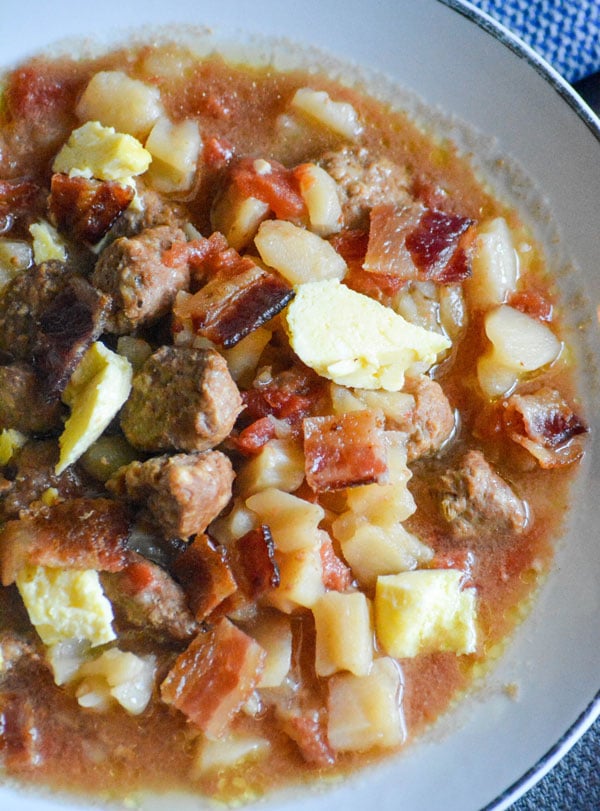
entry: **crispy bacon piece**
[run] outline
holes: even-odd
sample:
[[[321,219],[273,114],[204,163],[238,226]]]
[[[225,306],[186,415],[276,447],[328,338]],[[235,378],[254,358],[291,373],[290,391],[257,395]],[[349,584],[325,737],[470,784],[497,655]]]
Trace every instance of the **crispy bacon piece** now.
[[[43,213],[45,202],[43,193],[38,183],[26,177],[9,180],[0,180],[0,234],[9,231],[17,220],[24,218],[32,220]]]
[[[6,767],[11,771],[20,771],[30,769],[40,765],[42,757],[40,749],[40,735],[35,720],[34,709],[31,701],[21,693],[13,692],[3,692],[0,696],[0,755]]]
[[[39,317],[37,342],[33,352],[33,366],[44,382],[46,392],[51,395],[60,393],[64,388],[81,358],[91,343],[99,337],[103,330],[108,310],[108,298],[83,279],[74,276],[48,304]]]
[[[147,631],[151,629],[161,634],[183,640],[188,639],[198,630],[197,625],[187,603],[184,591],[163,568],[135,553],[131,553],[132,562],[119,572],[102,574],[102,582],[108,597],[119,614],[124,616],[128,622]]]
[[[280,582],[279,569],[275,559],[275,545],[268,526],[262,524],[258,529],[252,530],[234,542],[232,550],[233,564],[236,578],[241,590],[249,599],[256,600],[268,589],[278,587]]]
[[[88,245],[95,245],[109,230],[133,200],[134,188],[127,186],[123,186],[115,182],[79,177],[70,177],[66,174],[56,173],[52,176],[49,203],[50,215],[57,228],[77,241],[81,241]]]
[[[369,272],[396,276],[405,281],[422,281],[431,280],[444,284],[456,283],[469,277],[471,272],[469,247],[473,236],[472,226],[475,221],[462,216],[429,209],[419,204],[399,208],[391,204],[382,204],[372,209],[368,246],[363,268]]]
[[[327,767],[333,765],[335,761],[335,755],[327,739],[325,718],[323,710],[313,709],[304,711],[294,710],[279,712],[278,717],[283,730],[297,745],[305,761],[320,767]]]
[[[323,571],[323,582],[326,589],[344,592],[350,588],[353,582],[352,574],[350,569],[338,556],[335,552],[332,542],[327,533],[323,532],[323,538],[320,549],[320,554]]]
[[[346,262],[349,270],[343,280],[344,284],[357,292],[379,300],[385,296],[392,296],[405,286],[406,281],[397,275],[364,270],[363,265],[366,256],[369,239],[368,231],[357,229],[347,229],[329,238],[330,243]]]
[[[215,544],[207,535],[197,535],[193,541],[176,559],[171,567],[174,575],[181,584],[186,594],[191,609],[197,621],[202,621],[226,599],[237,591],[237,584],[232,572],[226,547]]]
[[[77,569],[92,569],[115,572],[124,568],[130,561],[130,554],[126,546],[129,530],[129,521],[125,510],[119,503],[108,499],[76,498],[44,509],[37,513],[6,522],[0,533],[0,564],[2,585],[8,586],[13,582],[19,569],[26,563],[51,567]]]
[[[278,219],[293,219],[305,216],[306,208],[303,198],[300,193],[299,181],[293,170],[289,170],[275,160],[268,160],[269,169],[254,159],[246,157],[238,160],[231,165],[229,180],[244,196],[257,198],[268,205]]]
[[[306,479],[310,487],[317,492],[322,492],[384,481],[388,471],[383,433],[384,418],[380,412],[365,410],[334,416],[307,418],[303,420],[305,464]]]
[[[545,469],[559,467],[574,463],[583,455],[583,436],[588,430],[586,426],[557,391],[548,387],[543,387],[533,394],[523,395],[513,394],[504,405],[503,419],[505,428],[510,438],[528,450],[537,460],[540,466]]]
[[[178,297],[173,310],[176,319],[180,321],[191,321],[193,331],[226,348],[232,347],[244,337],[279,313],[293,297],[294,292],[290,285],[278,274],[259,267],[250,260],[240,257],[240,267],[236,273],[229,270],[220,272],[192,297]]]
[[[209,738],[214,739],[224,734],[231,722],[258,684],[263,670],[266,653],[257,642],[240,630],[226,618],[222,618],[213,628],[197,635],[188,647],[178,658],[161,686],[161,694],[164,701],[176,707]]]

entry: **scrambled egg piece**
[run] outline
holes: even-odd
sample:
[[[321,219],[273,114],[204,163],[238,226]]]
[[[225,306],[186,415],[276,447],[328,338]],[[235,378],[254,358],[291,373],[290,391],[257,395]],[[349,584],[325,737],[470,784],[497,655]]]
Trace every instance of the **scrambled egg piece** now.
[[[30,226],[29,231],[33,238],[33,257],[36,264],[41,264],[48,261],[55,260],[63,262],[66,260],[66,252],[64,242],[54,227],[47,222],[41,221]]]
[[[352,290],[333,278],[299,285],[296,289],[296,295],[286,312],[287,327],[292,347],[304,363],[321,375],[339,384],[350,387],[396,391],[402,388],[406,371],[418,361],[430,366],[436,360],[437,354],[449,348],[451,344],[446,337],[410,323],[391,309],[368,297]]]
[[[56,470],[58,475],[80,457],[100,436],[129,396],[133,373],[131,365],[127,359],[109,350],[100,342],[95,342],[87,351],[74,372],[63,394],[63,400],[71,409],[71,414],[59,439],[60,455]]]
[[[31,620],[43,642],[49,646],[73,638],[88,639],[92,646],[102,645],[116,638],[112,625],[113,615],[112,608],[102,589],[96,570],[68,570],[25,564],[17,574],[16,583]]]
[[[55,172],[67,173],[71,176],[93,177],[101,180],[114,181],[127,185],[132,185],[134,176],[144,173],[148,168],[152,159],[151,155],[136,138],[128,134],[116,132],[114,128],[102,126],[98,121],[90,121],[73,131],[67,142],[58,153],[54,161],[53,168]]]
[[[475,588],[461,589],[460,583],[463,573],[455,569],[406,571],[399,574],[382,576],[377,579],[375,603],[375,619],[377,636],[386,653],[396,658],[413,657],[422,653],[450,651],[460,655],[474,652],[476,647],[476,627]]]

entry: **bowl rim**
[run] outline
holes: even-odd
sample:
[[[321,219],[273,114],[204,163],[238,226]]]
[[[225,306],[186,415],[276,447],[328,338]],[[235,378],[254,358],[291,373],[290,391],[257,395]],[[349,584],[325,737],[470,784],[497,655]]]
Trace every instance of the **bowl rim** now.
[[[562,75],[530,46],[501,23],[482,10],[466,0],[438,0],[441,4],[446,6],[476,25],[529,64],[558,94],[573,110],[600,144],[600,118]],[[547,752],[517,780],[479,811],[502,811],[510,806],[538,783],[568,752],[594,723],[600,716],[600,688],[594,697],[573,723]]]

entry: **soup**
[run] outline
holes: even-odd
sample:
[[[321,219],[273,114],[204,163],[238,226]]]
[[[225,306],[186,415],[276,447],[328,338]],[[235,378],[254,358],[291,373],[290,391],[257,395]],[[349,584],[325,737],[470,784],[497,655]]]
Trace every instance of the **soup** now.
[[[277,786],[345,772],[404,747],[458,698],[498,652],[548,567],[568,502],[568,484],[584,451],[586,426],[579,414],[557,294],[542,254],[515,211],[484,188],[466,160],[395,110],[318,74],[233,65],[216,56],[201,59],[175,44],[137,47],[86,60],[34,58],[6,76],[0,122],[0,410],[2,479],[0,689],[0,749],[6,776],[72,790],[122,796],[133,790],[186,789],[228,801],[248,800]]]

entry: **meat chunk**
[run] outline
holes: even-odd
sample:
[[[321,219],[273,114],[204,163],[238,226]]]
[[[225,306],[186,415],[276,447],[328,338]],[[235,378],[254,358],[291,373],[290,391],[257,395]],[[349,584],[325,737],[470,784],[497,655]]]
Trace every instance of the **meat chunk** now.
[[[106,572],[100,576],[106,594],[116,611],[118,619],[143,629],[145,633],[151,630],[161,636],[172,637],[179,640],[189,639],[198,629],[182,588],[163,568],[139,555],[131,553],[132,562],[119,572],[112,573]]]
[[[383,416],[380,411],[364,410],[333,416],[307,418],[303,420],[304,440],[304,448],[307,484],[316,492],[324,492],[354,486],[384,481],[388,471],[383,433]]]
[[[506,403],[502,418],[509,437],[530,452],[537,460],[540,466],[545,469],[559,467],[573,463],[583,455],[583,435],[587,432],[587,428],[562,397],[559,392],[548,387],[544,387],[532,394],[525,395],[513,394]]]
[[[1,513],[4,520],[18,517],[21,512],[27,510],[33,503],[38,501],[49,488],[55,489],[60,497],[66,499],[84,495],[85,484],[75,466],[71,466],[58,476],[55,473],[55,467],[58,461],[59,454],[57,442],[50,440],[28,442],[10,464],[10,469],[5,472],[6,477],[10,475],[12,480],[1,504]]]
[[[163,346],[148,359],[138,374],[134,377],[131,394],[122,411],[121,425],[128,440],[134,447],[147,451],[167,451],[171,450],[200,451],[210,449],[222,441],[230,432],[241,409],[241,397],[222,356],[215,351]]]
[[[151,229],[161,226],[167,226],[174,229],[183,228],[189,221],[189,216],[186,212],[185,207],[167,200],[161,195],[152,189],[145,187],[139,178],[136,181],[139,206],[129,207],[117,221],[109,233],[108,238],[113,240],[123,236],[134,236],[147,229]]]
[[[506,531],[523,532],[528,524],[528,511],[526,503],[519,498],[508,484],[493,470],[480,451],[472,450],[466,453],[457,469],[448,471],[439,478],[438,489],[442,516],[448,523],[448,528],[454,537],[460,539],[472,538],[476,536],[491,537]]]
[[[212,629],[198,634],[187,648],[178,658],[161,686],[161,694],[164,701],[176,707],[208,737],[214,739],[223,735],[233,718],[248,699],[258,684],[263,670],[266,653],[257,643],[224,617]]]
[[[61,416],[63,412],[63,406],[58,398],[47,398],[33,369],[25,363],[17,363],[0,367],[0,427],[10,427],[26,433],[43,433],[61,428]]]
[[[129,525],[127,515],[119,503],[106,499],[79,498],[46,507],[34,515],[26,515],[17,520],[7,521],[0,532],[0,565],[3,585],[11,585],[18,571],[25,563],[58,568],[87,569],[118,571],[128,564],[130,554],[126,547]]]
[[[196,620],[201,621],[237,591],[237,584],[232,572],[227,551],[224,547],[214,543],[205,535],[198,535],[193,541],[175,560],[172,567],[173,573],[183,587]]]
[[[168,226],[159,226],[142,231],[138,236],[119,238],[102,251],[92,274],[92,283],[111,297],[111,309],[107,325],[108,330],[117,334],[124,334],[143,324],[152,323],[168,312],[178,291],[189,287],[189,270],[185,262],[167,266],[162,260],[162,254],[178,242],[185,242],[185,234],[181,229]]]
[[[343,226],[350,229],[368,228],[370,210],[377,205],[384,203],[393,203],[397,205],[409,204],[412,200],[409,191],[410,179],[406,170],[385,158],[374,158],[366,148],[345,147],[338,151],[326,154],[321,161],[321,165],[337,182],[342,204]]]
[[[151,511],[166,537],[186,538],[204,531],[210,522],[217,516],[230,500],[234,475],[231,463],[227,457],[217,450],[201,453],[154,457],[144,462],[135,461],[121,469],[107,484],[108,490],[135,502],[145,502]]]
[[[398,415],[387,424],[388,428],[406,433],[408,437],[407,446],[407,461],[412,462],[422,457],[436,452],[451,436],[455,428],[455,414],[440,385],[424,374],[416,378],[406,378],[404,390],[414,398],[414,407],[407,410],[405,415]]]

